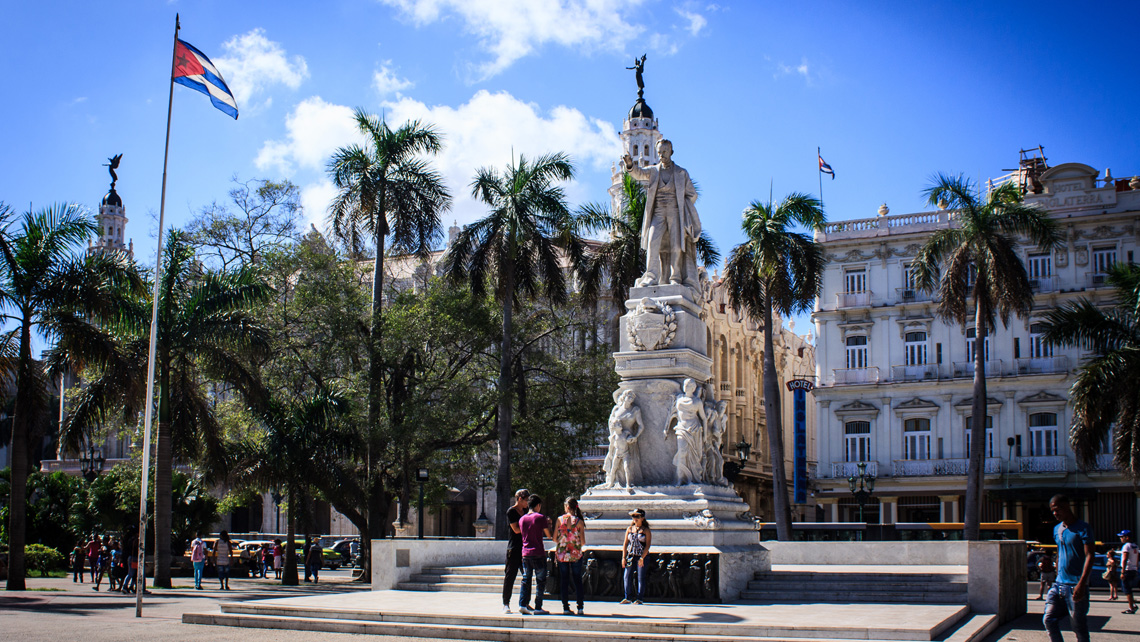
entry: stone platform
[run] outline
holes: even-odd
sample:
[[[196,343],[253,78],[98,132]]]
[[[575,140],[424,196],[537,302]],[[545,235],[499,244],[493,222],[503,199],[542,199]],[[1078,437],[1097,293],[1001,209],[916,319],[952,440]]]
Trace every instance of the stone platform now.
[[[818,640],[865,640],[974,642],[987,636],[997,625],[995,615],[970,615],[968,607],[957,605],[861,604],[765,604],[743,601],[727,604],[647,604],[642,606],[586,602],[587,616],[501,614],[501,597],[492,594],[438,592],[430,594],[402,591],[375,591],[371,592],[222,603],[217,611],[183,614],[183,623],[291,630],[335,632],[436,639],[547,642],[570,640],[609,642],[634,640],[692,642],[702,640],[760,642],[812,642]],[[558,600],[547,600],[544,606],[561,611]]]
[[[759,542],[756,526],[749,513],[749,508],[732,488],[712,485],[695,484],[684,486],[638,486],[630,490],[595,487],[589,489],[580,499],[580,506],[586,518],[590,544],[621,546],[626,528],[631,524],[628,512],[638,507],[646,510],[653,534],[653,546],[756,546]]]

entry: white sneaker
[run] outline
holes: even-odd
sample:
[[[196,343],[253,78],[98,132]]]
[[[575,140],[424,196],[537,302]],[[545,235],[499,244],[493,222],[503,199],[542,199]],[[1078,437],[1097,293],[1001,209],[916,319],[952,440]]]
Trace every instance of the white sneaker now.
[[[503,605],[502,613],[506,614],[510,614],[511,612],[509,605]]]
[[[544,609],[540,608],[536,608],[531,611],[531,614],[536,615],[547,615],[550,613]]]
[[[531,608],[524,606],[520,606],[518,610],[520,614],[529,615],[533,614],[533,610]]]
[[[624,605],[633,603],[631,601],[627,599],[622,599],[619,604],[623,604]]]

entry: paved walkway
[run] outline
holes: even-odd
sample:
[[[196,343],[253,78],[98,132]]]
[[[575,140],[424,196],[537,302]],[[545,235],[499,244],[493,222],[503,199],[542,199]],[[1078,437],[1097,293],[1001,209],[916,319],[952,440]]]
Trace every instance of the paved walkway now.
[[[176,589],[158,591],[146,598],[143,619],[134,618],[134,596],[92,591],[90,584],[76,585],[69,579],[28,579],[32,591],[11,593],[0,591],[0,639],[33,642],[59,642],[63,640],[82,640],[86,642],[119,642],[136,639],[160,641],[191,640],[198,642],[256,642],[274,640],[289,642],[346,642],[364,637],[349,634],[231,628],[182,624],[182,613],[216,610],[221,601],[259,600],[367,590],[365,586],[349,581],[347,572],[321,573],[326,580],[315,586],[283,587],[270,580],[230,580],[234,590],[225,592],[214,589],[217,581],[207,581],[208,590],[194,591],[188,578],[175,578]],[[1140,638],[1140,615],[1122,615],[1123,602],[1108,602],[1106,592],[1094,592],[1089,617],[1093,640],[1132,642]],[[1041,624],[1044,602],[1028,601],[1030,614],[1000,629],[989,640],[1016,642],[1044,642],[1049,639]],[[710,617],[737,618],[742,610],[728,605],[690,605]],[[403,594],[401,598],[428,612],[432,606],[432,594]],[[630,608],[609,602],[587,604],[588,611],[600,615]],[[493,595],[470,594],[472,601],[465,607],[483,611],[481,600],[497,601]],[[834,605],[849,615],[867,610],[865,605]],[[646,616],[666,607],[645,606],[639,614]],[[368,600],[370,595],[352,596],[351,601]],[[409,638],[418,642],[429,642],[424,638]],[[1071,632],[1066,632],[1066,640],[1074,639]],[[670,617],[682,615],[674,610]],[[561,606],[555,600],[550,606]]]

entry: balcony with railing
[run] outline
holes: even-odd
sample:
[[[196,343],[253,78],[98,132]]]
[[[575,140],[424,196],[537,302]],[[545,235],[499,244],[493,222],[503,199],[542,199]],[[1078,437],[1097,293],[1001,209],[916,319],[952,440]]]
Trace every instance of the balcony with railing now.
[[[874,384],[879,382],[879,371],[878,367],[869,367],[866,368],[833,369],[834,385],[870,384]]]
[[[1093,464],[1090,470],[1100,472],[1112,472],[1117,470],[1117,469],[1114,463],[1114,455],[1103,453],[1097,455]]]
[[[975,363],[972,361],[952,362],[952,378],[972,378],[975,370]],[[1004,376],[1005,372],[1004,364],[1002,360],[992,360],[984,362],[984,372],[987,377],[997,377]]]
[[[897,477],[932,476],[963,476],[967,474],[969,459],[929,459],[927,460],[894,460],[893,465],[893,474]],[[1000,458],[986,458],[984,465],[984,474],[1000,474],[1002,470],[1002,464]]]
[[[1022,359],[1015,359],[1016,374],[1022,375],[1033,374],[1063,374],[1069,372],[1070,368],[1070,361],[1068,357],[1063,355],[1058,356]]]
[[[927,381],[939,379],[938,364],[923,364],[921,365],[897,365],[891,367],[891,379],[894,381]]]
[[[1048,293],[1057,291],[1058,287],[1058,281],[1056,277],[1052,276],[1041,277],[1031,278],[1029,282],[1032,290],[1035,293]]]
[[[1092,289],[1106,288],[1110,287],[1107,274],[1094,273],[1087,275],[1087,286]]]
[[[841,478],[845,479],[852,476],[857,476],[860,474],[858,468],[860,462],[833,462],[831,466],[831,478]],[[878,461],[861,462],[866,463],[866,469],[865,474],[869,476],[878,476]]]
[[[909,288],[896,288],[896,292],[898,297],[898,302],[903,304],[910,303],[928,302],[932,300],[932,294],[919,289]]]
[[[720,382],[719,387],[720,392],[724,393],[728,393],[732,391],[732,386],[730,382]]]
[[[934,229],[947,226],[950,216],[947,210],[894,215],[882,215],[872,218],[830,222],[825,225],[822,236],[826,239],[879,236],[884,233],[919,231],[923,229]]]
[[[1068,472],[1068,461],[1066,457],[1062,456],[1030,456],[1028,457],[1018,457],[1015,470],[1019,473],[1045,473]]]
[[[735,388],[735,396],[738,401],[743,402],[746,398],[746,388]]]
[[[837,308],[841,309],[850,308],[870,307],[873,293],[869,291],[863,292],[851,292],[837,293]]]

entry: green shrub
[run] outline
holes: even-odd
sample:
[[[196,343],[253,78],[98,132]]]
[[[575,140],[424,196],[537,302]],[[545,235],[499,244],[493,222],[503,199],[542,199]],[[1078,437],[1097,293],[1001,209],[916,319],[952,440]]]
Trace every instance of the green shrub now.
[[[30,544],[25,547],[25,559],[26,567],[29,571],[37,569],[40,573],[40,577],[47,577],[49,572],[63,567],[64,561],[64,556],[56,549],[40,544]]]

